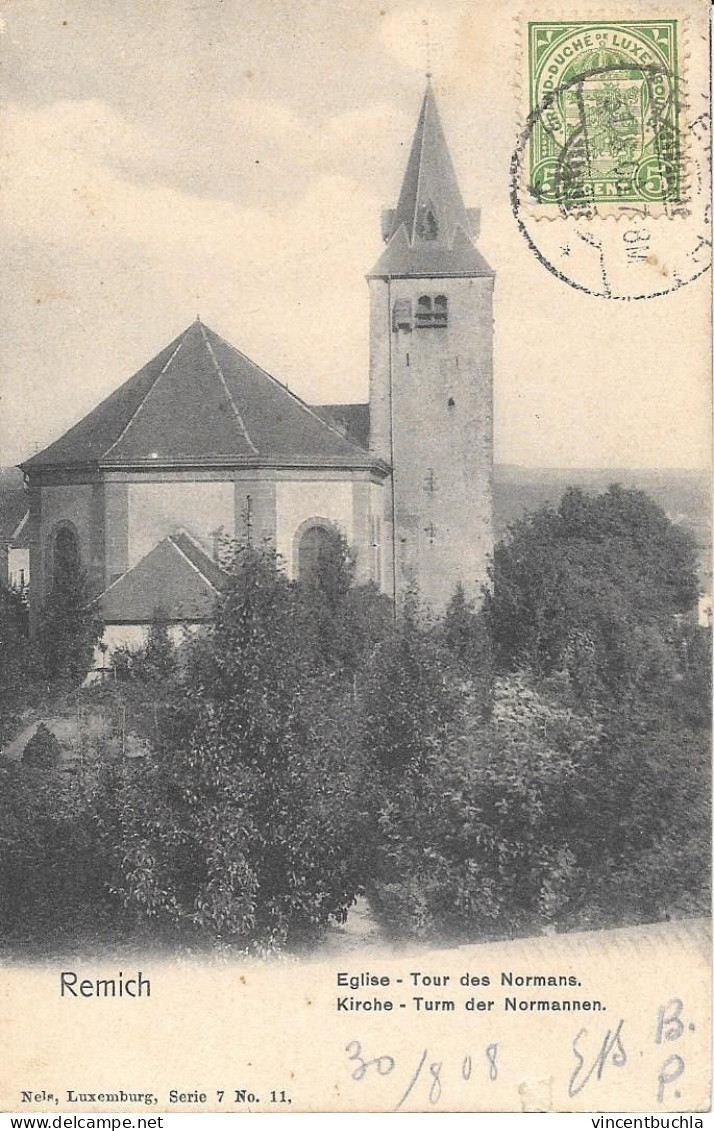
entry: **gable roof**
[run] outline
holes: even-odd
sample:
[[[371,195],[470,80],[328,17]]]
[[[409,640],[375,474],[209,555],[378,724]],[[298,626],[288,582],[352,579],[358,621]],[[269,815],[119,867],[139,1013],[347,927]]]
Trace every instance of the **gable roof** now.
[[[350,441],[359,445],[365,449],[369,449],[370,428],[370,403],[348,403],[346,404],[327,404],[315,406],[316,411],[327,420],[343,430]]]
[[[30,541],[31,533],[29,520],[30,514],[29,509],[27,509],[12,533],[10,547],[15,549],[26,548],[30,548]]]
[[[178,530],[162,540],[145,556],[104,591],[95,601],[106,623],[151,623],[157,609],[161,609],[169,621],[186,621],[207,620],[212,617],[215,600],[226,580],[225,575],[195,540],[183,530]]]
[[[0,542],[18,544],[18,539],[25,528],[28,511],[28,497],[22,485],[16,488],[9,489],[0,493]]]
[[[287,388],[198,320],[56,442],[21,465],[26,472],[45,467],[97,466],[109,468],[134,466],[288,466],[371,467],[377,462]]]
[[[387,247],[370,274],[374,276],[407,275],[424,277],[454,275],[489,276],[494,273],[476,248],[471,236],[472,225],[463,201],[441,123],[432,86],[428,80],[397,206],[388,216],[385,234]]]

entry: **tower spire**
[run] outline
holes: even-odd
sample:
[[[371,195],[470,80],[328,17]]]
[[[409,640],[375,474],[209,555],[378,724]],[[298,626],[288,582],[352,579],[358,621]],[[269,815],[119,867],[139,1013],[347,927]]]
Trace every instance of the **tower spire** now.
[[[431,79],[428,73],[420,112],[405,172],[397,207],[383,214],[383,234],[388,246],[374,270],[374,274],[409,273],[410,267],[417,271],[429,269],[436,273],[489,274],[490,270],[476,249],[474,241],[477,213],[465,207],[440,119]]]

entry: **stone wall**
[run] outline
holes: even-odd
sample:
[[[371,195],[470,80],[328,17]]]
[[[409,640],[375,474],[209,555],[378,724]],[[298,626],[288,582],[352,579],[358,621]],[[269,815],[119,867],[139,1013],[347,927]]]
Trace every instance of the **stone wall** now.
[[[493,353],[492,278],[370,280],[372,310],[370,391],[373,452],[394,465],[393,483],[396,518],[396,570],[398,593],[416,584],[423,600],[437,610],[444,607],[459,582],[476,599],[487,580],[487,567],[493,548],[492,490],[493,448]],[[410,300],[414,310],[420,295],[445,295],[449,301],[447,326],[393,330],[391,312],[396,301]]]

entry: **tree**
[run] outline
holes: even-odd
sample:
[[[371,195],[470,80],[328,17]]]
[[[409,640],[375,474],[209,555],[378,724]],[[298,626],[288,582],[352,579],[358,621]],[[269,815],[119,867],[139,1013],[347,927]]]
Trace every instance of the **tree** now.
[[[490,627],[498,667],[504,672],[526,666],[543,677],[565,671],[578,697],[622,700],[632,694],[659,695],[671,679],[675,656],[672,646],[677,617],[695,607],[698,591],[696,548],[689,534],[671,522],[661,509],[642,492],[613,486],[597,497],[574,488],[566,491],[557,509],[546,505],[511,526],[507,537],[495,549],[491,591],[485,595],[485,611]]]
[[[474,695],[478,695],[484,716],[491,710],[493,690],[493,664],[492,647],[489,623],[482,610],[476,608],[474,602],[467,599],[462,586],[458,585],[446,609],[441,622],[441,633],[444,645],[471,683]]]
[[[18,724],[23,711],[32,703],[37,692],[42,672],[42,667],[36,650],[30,642],[28,610],[24,595],[17,590],[0,583],[0,685],[2,692],[0,699],[0,744],[4,741]]]
[[[44,723],[40,723],[37,729],[25,746],[22,757],[23,763],[36,769],[51,769],[58,765],[62,757],[62,747],[56,737],[47,727]]]
[[[26,957],[28,947],[46,956],[68,944],[76,946],[80,938],[84,947],[103,940],[116,943],[123,912],[120,902],[110,894],[113,863],[109,845],[98,834],[96,806],[84,767],[75,762],[53,765],[45,759],[36,764],[23,758],[22,762],[2,760],[0,768],[0,940],[10,945],[20,944]]]
[[[300,583],[299,590],[315,630],[324,661],[340,675],[350,680],[354,680],[365,658],[386,635],[391,627],[391,602],[371,583],[360,585],[355,584],[356,560],[344,535],[335,528],[322,532],[314,571],[310,577]]]
[[[75,538],[57,539],[56,545],[52,588],[40,614],[37,640],[47,676],[51,681],[62,680],[74,686],[82,682],[92,664],[94,647],[101,638],[103,630],[101,619],[90,601],[86,577]]]
[[[246,545],[237,548],[227,587],[218,602],[215,623],[190,646],[171,712],[166,712],[148,758],[125,768],[117,794],[118,859],[122,875],[116,887],[128,908],[164,923],[180,935],[242,946],[273,946],[302,940],[320,932],[331,918],[343,918],[359,887],[359,792],[363,775],[358,751],[350,740],[350,698],[324,659],[315,625],[299,588],[278,570],[274,554]]]
[[[460,700],[454,677],[456,666],[437,632],[432,627],[421,622],[418,604],[413,598],[406,603],[400,620],[393,632],[381,641],[370,656],[363,675],[361,701],[361,721],[364,745],[371,753],[380,769],[387,777],[387,790],[406,773],[419,778],[437,751],[441,749],[457,714]]]

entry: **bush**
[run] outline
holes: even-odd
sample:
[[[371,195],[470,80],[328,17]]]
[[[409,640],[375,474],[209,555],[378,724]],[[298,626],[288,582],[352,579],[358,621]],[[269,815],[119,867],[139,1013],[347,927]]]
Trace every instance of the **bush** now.
[[[23,712],[39,699],[46,687],[42,686],[43,669],[40,657],[29,639],[29,616],[24,594],[0,583],[0,689],[0,746],[10,737],[20,724]]]
[[[379,816],[380,844],[377,856],[376,885],[369,895],[380,917],[395,932],[414,933],[431,939],[500,937],[541,927],[559,913],[579,879],[568,841],[568,825],[577,819],[574,786],[577,764],[594,735],[570,712],[546,704],[521,679],[497,685],[493,721],[483,721],[478,696],[465,689],[460,723],[446,746],[434,757],[417,786],[406,780],[382,808]]]
[[[683,914],[706,914],[709,902],[709,788],[708,735],[684,730],[662,713],[637,735],[626,716],[612,716],[606,724],[554,703],[535,690],[530,677],[521,675],[496,682],[493,719],[486,722],[467,692],[458,727],[451,729],[450,741],[425,764],[418,780],[404,773],[397,789],[384,797],[377,817],[378,835],[370,900],[380,920],[393,935],[411,934],[433,940],[505,937],[554,929],[599,928],[651,921]]]
[[[418,609],[413,605],[407,607],[401,620],[393,632],[378,644],[366,662],[361,681],[361,723],[364,748],[372,753],[379,769],[385,774],[385,790],[393,788],[394,780],[406,772],[417,780],[446,741],[459,709],[457,666],[443,646],[438,633],[420,623]]]
[[[22,945],[48,955],[63,946],[78,946],[110,935],[116,941],[121,906],[110,893],[112,863],[96,827],[94,801],[83,771],[77,766],[54,768],[13,762],[0,765],[0,936],[7,945]]]
[[[189,648],[173,711],[164,718],[149,759],[126,769],[118,795],[122,878],[117,886],[126,906],[174,930],[179,937],[245,947],[296,944],[320,933],[331,919],[342,920],[359,887],[360,818],[358,800],[364,775],[358,752],[350,742],[352,702],[344,684],[328,666],[300,587],[287,581],[270,553],[245,546],[238,548],[231,579],[220,600],[214,626]]]
[[[614,486],[597,497],[572,488],[565,493],[557,510],[546,505],[512,526],[506,539],[496,547],[492,575],[493,587],[485,596],[485,610],[493,639],[497,666],[502,673],[527,667],[543,678],[565,671],[576,695],[587,705],[641,697],[656,699],[667,689],[676,660],[671,646],[676,617],[695,607],[698,590],[696,548],[689,534],[668,520],[663,511],[643,493]]]
[[[25,746],[22,757],[23,763],[36,769],[51,769],[58,765],[62,757],[62,747],[54,734],[48,729],[44,723],[40,723],[35,732]]]
[[[63,553],[56,552],[55,570],[52,587],[39,616],[37,640],[47,679],[74,687],[81,684],[92,665],[94,648],[103,635],[103,626],[100,618],[91,604],[85,572],[82,568],[76,543],[69,541],[63,545]]]

